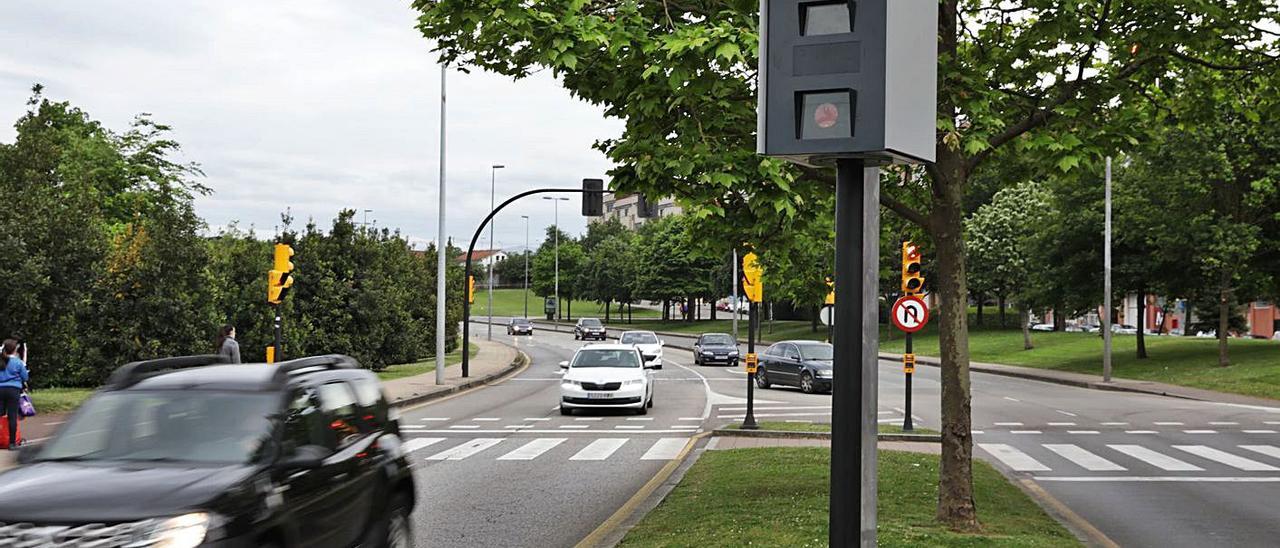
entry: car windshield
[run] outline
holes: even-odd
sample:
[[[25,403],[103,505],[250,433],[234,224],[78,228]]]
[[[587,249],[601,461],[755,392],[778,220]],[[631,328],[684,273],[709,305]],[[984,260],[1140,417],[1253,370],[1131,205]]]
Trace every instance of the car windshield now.
[[[734,346],[735,343],[732,337],[728,335],[718,334],[716,335],[707,335],[703,337],[702,345],[715,346]]]
[[[530,321],[526,319],[516,319],[511,322],[515,325],[521,326],[525,326],[532,325]]]
[[[598,319],[583,319],[579,324],[585,327],[598,327],[602,325]]]
[[[831,360],[833,357],[833,346],[825,344],[811,344],[807,345],[798,345],[803,358],[809,360]]]
[[[171,461],[217,464],[245,463],[258,460],[267,454],[272,436],[272,418],[281,400],[277,394],[194,390],[125,390],[100,394],[87,401],[68,424],[37,454],[37,460]]]
[[[631,349],[614,349],[610,350],[600,349],[578,351],[570,368],[610,367],[617,368],[640,368],[640,363],[636,351]]]
[[[643,332],[636,332],[632,333],[624,333],[620,339],[621,344],[657,344],[658,340],[655,334]]]

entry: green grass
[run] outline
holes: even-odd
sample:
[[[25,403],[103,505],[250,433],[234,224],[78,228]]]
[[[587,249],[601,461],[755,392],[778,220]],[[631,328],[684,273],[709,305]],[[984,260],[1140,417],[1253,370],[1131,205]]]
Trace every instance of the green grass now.
[[[831,423],[792,422],[775,421],[760,421],[759,425],[761,430],[796,432],[831,432]],[[901,424],[879,424],[878,433],[893,434],[899,434],[904,433]],[[919,434],[937,435],[937,431],[917,427],[910,433]],[[727,426],[728,429],[740,429],[741,423],[735,423]]]
[[[711,451],[705,452],[666,499],[629,532],[620,545],[633,547],[666,546],[827,546],[830,449],[813,447],[778,447]],[[955,533],[933,521],[937,497],[938,456],[925,454],[879,451],[878,539],[880,547],[959,546],[1037,547],[1080,546],[1073,536],[989,465],[975,460],[973,472],[976,502],[983,531],[978,534]]]
[[[424,374],[435,370],[435,357],[407,364],[392,365],[377,373],[380,380],[385,381]],[[456,351],[445,355],[446,367],[458,364],[461,360],[461,351]],[[479,346],[472,342],[469,347],[471,357],[474,358]]]
[[[61,388],[51,387],[30,390],[30,395],[34,406],[39,413],[52,413],[72,411],[76,408],[95,391],[90,388]]]
[[[1217,340],[1175,336],[1145,336],[1149,358],[1141,360],[1136,359],[1136,335],[1115,335],[1113,339],[1113,376],[1121,378],[1152,381],[1246,395],[1280,399],[1280,345],[1273,341],[1246,339],[1229,339],[1230,368],[1217,367]],[[1096,333],[1032,332],[1034,350],[1023,350],[1021,330],[976,329],[971,331],[968,342],[972,361],[1005,364],[1101,375],[1102,363],[1102,339]],[[935,324],[913,338],[913,349],[918,355],[938,356],[938,339]],[[903,341],[900,334],[897,339],[880,343],[881,351],[903,353]]]
[[[512,316],[523,317],[525,309],[524,289],[494,289],[493,294],[493,315],[505,317]],[[574,299],[571,304],[573,318],[585,316],[604,318],[604,306],[600,303]],[[478,282],[474,302],[471,308],[472,317],[477,318],[488,315],[488,292],[480,287]],[[530,290],[528,297],[528,312],[530,318],[545,318],[544,309],[544,298],[536,295]],[[642,308],[633,306],[632,318],[651,318],[660,316],[660,311]],[[614,302],[611,306],[611,317],[617,318],[618,304]]]

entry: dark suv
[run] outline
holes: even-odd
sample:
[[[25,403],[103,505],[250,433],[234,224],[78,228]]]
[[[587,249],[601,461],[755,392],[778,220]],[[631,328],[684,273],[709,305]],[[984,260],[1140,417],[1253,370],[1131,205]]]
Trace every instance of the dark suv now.
[[[82,405],[56,435],[40,446],[25,446],[19,454],[19,466],[0,475],[0,525],[0,546],[155,546],[178,547],[287,546],[291,547],[412,546],[410,516],[415,500],[414,482],[401,446],[398,422],[392,417],[376,376],[347,356],[309,357],[277,364],[226,365],[220,356],[190,356],[131,363],[118,369],[103,388]]]
[[[574,336],[575,340],[582,340],[593,339],[601,341],[606,340],[607,336],[606,329],[599,319],[593,318],[581,318],[574,327]]]

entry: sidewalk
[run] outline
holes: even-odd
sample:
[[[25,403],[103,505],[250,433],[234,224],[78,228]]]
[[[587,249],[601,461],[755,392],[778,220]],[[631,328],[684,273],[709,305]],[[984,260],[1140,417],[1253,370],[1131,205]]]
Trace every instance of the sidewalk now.
[[[970,371],[1014,377],[1092,389],[1148,394],[1193,400],[1280,408],[1280,400],[1240,395],[1149,381],[1132,380],[1113,377],[1110,383],[1103,383],[1100,376],[1080,373],[979,362],[970,362]],[[917,363],[936,367],[940,367],[940,359],[933,357],[917,356]],[[900,361],[902,356],[898,354],[880,353],[879,358],[886,360]]]
[[[425,374],[386,381],[382,383],[385,392],[393,407],[402,407],[427,401],[489,382],[516,371],[523,363],[520,353],[513,347],[496,342],[472,339],[472,343],[478,347],[476,354],[469,361],[469,377],[463,379],[460,365],[445,367],[445,384],[436,385],[434,370]]]

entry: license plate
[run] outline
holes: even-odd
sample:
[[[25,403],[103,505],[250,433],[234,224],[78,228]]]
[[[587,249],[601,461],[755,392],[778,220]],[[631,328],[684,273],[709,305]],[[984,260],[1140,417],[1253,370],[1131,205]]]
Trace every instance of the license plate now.
[[[715,358],[718,359],[726,359],[727,357],[727,355],[716,355]]]
[[[613,399],[614,395],[613,393],[601,392],[589,392],[587,395],[588,399]]]

